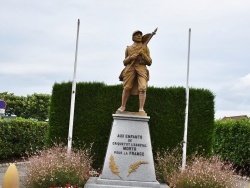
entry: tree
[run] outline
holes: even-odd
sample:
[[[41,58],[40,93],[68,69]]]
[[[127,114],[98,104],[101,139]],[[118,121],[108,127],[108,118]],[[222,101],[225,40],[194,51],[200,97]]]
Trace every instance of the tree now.
[[[6,109],[6,113],[8,113],[8,115],[14,114],[18,116],[18,117],[22,117],[28,119],[35,119],[41,121],[48,119],[49,108],[50,100],[50,95],[48,94],[37,94],[27,95],[27,97],[19,96],[15,96],[13,93],[3,92],[1,93],[0,94],[0,99],[1,99],[5,100],[7,104]]]
[[[25,100],[26,98],[22,96],[15,96],[13,93],[3,92],[1,93],[0,94],[0,99],[5,100],[6,104],[7,102],[6,109],[6,113],[8,113],[8,115],[14,114],[20,117],[25,110]]]
[[[31,118],[36,119],[40,121],[44,121],[44,120],[48,119],[49,108],[50,100],[50,95],[48,94],[38,94],[34,93],[36,94],[28,95],[26,99],[25,112],[22,116],[25,118]]]

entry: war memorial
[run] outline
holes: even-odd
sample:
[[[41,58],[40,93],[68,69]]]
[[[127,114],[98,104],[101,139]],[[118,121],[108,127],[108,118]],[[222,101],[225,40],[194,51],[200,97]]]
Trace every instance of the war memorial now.
[[[150,40],[157,31],[157,28],[154,32],[144,35],[143,35],[141,31],[135,31],[132,35],[132,40],[135,42],[130,46],[128,46],[125,52],[125,58],[123,62],[125,67],[122,71],[119,78],[123,83],[122,101],[121,105],[113,116],[113,122],[107,150],[102,172],[102,174],[98,177],[93,177],[89,179],[84,188],[95,188],[108,187],[112,188],[129,187],[150,187],[154,188],[167,187],[166,185],[161,185],[156,179],[154,163],[148,121],[149,123],[150,118],[144,110],[144,106],[146,98],[147,83],[149,79],[149,70],[146,68],[152,64],[152,60],[150,56],[150,52],[147,45]],[[139,96],[139,108],[138,112],[130,112],[126,111],[126,104],[130,94]]]

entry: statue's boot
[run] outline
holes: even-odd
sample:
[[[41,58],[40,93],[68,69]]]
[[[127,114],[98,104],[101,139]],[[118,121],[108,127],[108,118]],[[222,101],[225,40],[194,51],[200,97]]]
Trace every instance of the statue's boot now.
[[[122,112],[124,112],[126,108],[126,104],[130,94],[130,91],[127,91],[123,90],[122,97],[122,102],[121,107],[117,109],[117,111]]]
[[[139,112],[144,112],[145,114],[144,107],[144,106],[146,98],[146,91],[139,91]]]

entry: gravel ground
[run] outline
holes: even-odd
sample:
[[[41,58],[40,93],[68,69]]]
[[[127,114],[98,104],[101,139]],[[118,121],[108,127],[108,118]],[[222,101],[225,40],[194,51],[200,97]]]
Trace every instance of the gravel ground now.
[[[16,165],[17,168],[19,173],[20,181],[21,183],[24,179],[26,174],[26,171],[27,165],[30,163],[26,162],[17,162]],[[239,188],[250,188],[250,180],[249,178],[245,178],[239,177],[236,176],[236,181],[238,181],[241,185],[241,187]],[[5,173],[9,165],[9,163],[4,163],[6,164],[0,164],[0,179],[1,185],[0,183],[0,188],[2,188],[2,180]],[[22,186],[19,187],[22,188]]]

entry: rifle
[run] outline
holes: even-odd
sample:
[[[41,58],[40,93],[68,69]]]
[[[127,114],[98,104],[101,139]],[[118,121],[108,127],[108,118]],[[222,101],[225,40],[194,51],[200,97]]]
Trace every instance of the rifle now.
[[[142,37],[143,48],[142,46],[143,49],[144,46],[148,46],[147,45],[151,39],[156,33],[158,29],[157,27],[152,33],[146,34]],[[133,60],[126,69],[125,71],[125,68],[124,68],[119,77],[119,80],[122,81],[123,81],[123,74],[125,74],[130,67],[134,64],[135,60]]]
[[[155,35],[158,29],[158,26],[152,33],[146,34],[144,35],[142,39],[143,45],[145,45],[146,46],[153,36],[154,35]]]

